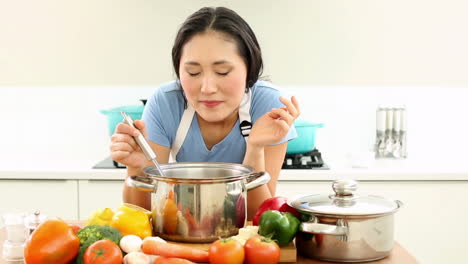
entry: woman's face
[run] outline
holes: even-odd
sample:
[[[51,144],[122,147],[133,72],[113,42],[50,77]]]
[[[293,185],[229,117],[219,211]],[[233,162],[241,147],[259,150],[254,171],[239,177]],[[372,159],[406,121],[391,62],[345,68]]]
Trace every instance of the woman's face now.
[[[243,59],[238,53],[237,45],[233,39],[224,34],[213,31],[209,31],[193,36],[183,47],[179,71],[180,80],[188,102],[202,119],[209,122],[221,122],[229,118],[237,117],[237,113],[240,103],[245,92],[247,71],[246,65]]]

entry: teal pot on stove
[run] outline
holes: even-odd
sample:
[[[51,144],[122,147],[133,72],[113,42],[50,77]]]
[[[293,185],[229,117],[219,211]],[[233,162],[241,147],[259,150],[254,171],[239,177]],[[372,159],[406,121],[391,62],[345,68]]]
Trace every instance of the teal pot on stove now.
[[[321,128],[325,125],[321,123],[313,123],[308,121],[302,120],[296,120],[294,123],[297,133],[298,137],[290,141],[289,141],[287,149],[287,154],[301,154],[311,152],[315,147],[315,139],[317,128]]]
[[[114,135],[115,128],[118,124],[122,122],[123,118],[120,111],[124,111],[128,115],[134,120],[139,120],[141,119],[144,107],[143,105],[131,105],[129,106],[123,106],[110,109],[106,110],[101,110],[100,112],[105,115],[107,116],[108,122],[108,131],[110,136]]]

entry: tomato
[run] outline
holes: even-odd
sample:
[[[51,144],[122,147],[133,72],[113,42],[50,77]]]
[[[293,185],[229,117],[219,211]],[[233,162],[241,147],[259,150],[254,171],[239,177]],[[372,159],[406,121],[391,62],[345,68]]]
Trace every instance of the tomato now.
[[[72,224],[69,224],[69,225],[72,229],[74,234],[76,235],[77,233],[81,228],[80,226]]]
[[[214,242],[210,245],[209,252],[209,262],[212,264],[242,264],[244,260],[245,253],[244,252],[244,248],[240,242],[230,238],[225,239],[220,239]]]
[[[254,236],[246,241],[244,246],[245,252],[245,259],[247,264],[257,264],[255,263],[269,264],[278,263],[280,258],[280,249],[277,243],[270,239],[259,236]]]
[[[112,241],[108,240],[99,240],[90,245],[86,250],[83,258],[84,260],[84,264],[121,264],[123,259],[122,252],[120,248],[117,244]]]

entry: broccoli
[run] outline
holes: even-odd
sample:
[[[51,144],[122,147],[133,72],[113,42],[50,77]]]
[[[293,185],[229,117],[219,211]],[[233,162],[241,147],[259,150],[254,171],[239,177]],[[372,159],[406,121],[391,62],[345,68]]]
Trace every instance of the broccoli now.
[[[78,256],[76,259],[76,264],[83,264],[83,257],[86,250],[90,245],[99,240],[107,239],[112,241],[118,245],[122,236],[119,230],[115,228],[110,226],[100,225],[91,225],[83,228],[78,231],[77,235],[80,240],[80,247]]]

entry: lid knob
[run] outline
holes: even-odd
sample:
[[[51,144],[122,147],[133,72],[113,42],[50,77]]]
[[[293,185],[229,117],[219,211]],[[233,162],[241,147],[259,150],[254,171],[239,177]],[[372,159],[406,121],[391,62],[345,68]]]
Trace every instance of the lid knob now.
[[[332,187],[337,197],[338,196],[352,196],[357,189],[358,188],[358,184],[355,180],[349,179],[340,179],[334,181]]]

